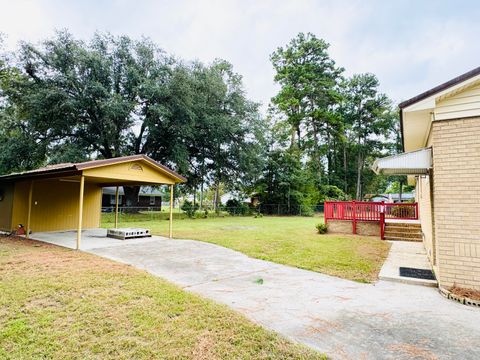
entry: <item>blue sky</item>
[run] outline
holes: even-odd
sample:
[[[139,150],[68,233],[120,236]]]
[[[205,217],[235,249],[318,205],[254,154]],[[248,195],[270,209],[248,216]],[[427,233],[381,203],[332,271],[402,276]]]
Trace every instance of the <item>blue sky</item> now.
[[[68,28],[77,38],[88,39],[96,30],[129,35],[133,37],[148,36],[168,52],[188,60],[198,59],[207,63],[218,57],[231,62],[237,72],[243,75],[246,89],[251,99],[267,104],[278,88],[273,82],[273,71],[268,57],[277,47],[285,44],[299,32],[311,32],[331,43],[330,53],[337,63],[346,69],[346,74],[369,72],[376,74],[381,82],[381,89],[397,103],[480,65],[480,1],[435,1],[431,0],[405,1],[382,1],[246,0],[201,1],[117,0],[56,1],[50,0],[0,0],[0,32],[7,35],[7,47],[13,50],[20,39],[35,42],[52,35],[54,29]]]

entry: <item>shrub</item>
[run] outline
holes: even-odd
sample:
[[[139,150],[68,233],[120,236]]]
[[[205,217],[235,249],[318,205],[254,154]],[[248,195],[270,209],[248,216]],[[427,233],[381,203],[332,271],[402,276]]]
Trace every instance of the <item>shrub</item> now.
[[[301,205],[300,206],[300,215],[303,216],[312,216],[314,215],[314,211],[312,207],[313,206]]]
[[[181,208],[182,212],[183,210],[189,218],[194,218],[195,216],[196,210],[198,210],[198,204],[193,205],[193,203],[187,200],[182,204]]]
[[[225,209],[230,215],[247,215],[250,213],[250,209],[247,205],[240,201],[236,199],[231,199],[226,202]]]
[[[316,228],[319,234],[323,234],[327,233],[328,227],[328,225],[326,224],[320,223],[316,225]]]

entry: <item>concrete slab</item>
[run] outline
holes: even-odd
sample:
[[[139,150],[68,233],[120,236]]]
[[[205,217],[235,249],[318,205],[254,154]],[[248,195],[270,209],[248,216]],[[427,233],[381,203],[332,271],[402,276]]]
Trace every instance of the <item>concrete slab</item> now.
[[[306,344],[337,359],[480,359],[480,310],[455,303],[442,297],[436,289],[383,281],[373,284],[362,284],[322,274],[250,258],[241,253],[212,244],[190,240],[172,240],[154,236],[151,241],[141,243],[123,242],[119,245],[95,247],[86,251],[91,253],[132,265],[173,282],[186,289],[227,305],[256,322],[289,338]]]
[[[400,267],[406,267],[431,270],[432,269],[428,260],[426,251],[422,242],[396,241],[390,241],[391,245],[389,254],[379,274],[379,278],[383,280],[400,282],[417,285],[421,285],[433,287],[437,287],[439,283],[435,280],[419,279],[400,276]]]
[[[88,229],[82,231],[81,250],[87,250],[102,247],[107,247],[122,246],[128,244],[140,244],[146,242],[153,241],[152,237],[121,240],[107,237],[107,229]],[[77,232],[74,230],[68,230],[66,231],[42,232],[36,232],[31,234],[31,238],[56,245],[72,249],[76,249],[76,240]]]

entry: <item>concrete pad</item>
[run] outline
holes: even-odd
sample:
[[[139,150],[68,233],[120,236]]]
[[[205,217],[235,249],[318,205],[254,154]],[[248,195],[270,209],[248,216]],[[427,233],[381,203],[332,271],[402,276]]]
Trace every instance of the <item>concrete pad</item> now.
[[[107,237],[107,229],[88,229],[82,231],[81,250],[87,250],[102,247],[122,246],[128,244],[140,244],[146,242],[153,241],[151,237],[124,240],[116,239]],[[76,242],[77,230],[67,230],[65,231],[43,232],[36,232],[31,234],[30,238],[72,249],[76,249]]]
[[[253,321],[296,341],[301,342],[327,354],[335,359],[480,359],[480,310],[455,303],[442,297],[436,289],[383,281],[373,284],[362,284],[322,274],[250,258],[238,252],[212,244],[190,240],[172,240],[154,236],[152,241],[140,243],[124,243],[120,245],[96,247],[86,251],[138,267],[177,284],[185,289],[227,305],[243,314]]]
[[[400,241],[390,241],[391,245],[389,254],[379,274],[379,278],[383,280],[401,282],[410,284],[437,287],[439,283],[435,280],[419,279],[400,276],[400,267],[406,267],[431,270],[432,269],[428,259],[426,251],[422,242]]]

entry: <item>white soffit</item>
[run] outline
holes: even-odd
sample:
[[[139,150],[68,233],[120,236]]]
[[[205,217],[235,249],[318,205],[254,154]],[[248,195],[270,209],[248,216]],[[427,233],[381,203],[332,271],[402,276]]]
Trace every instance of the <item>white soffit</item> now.
[[[419,150],[400,154],[383,158],[376,159],[371,169],[377,174],[392,175],[426,175],[432,167],[432,152],[431,148],[425,148]]]

